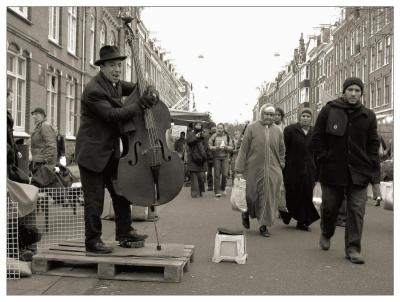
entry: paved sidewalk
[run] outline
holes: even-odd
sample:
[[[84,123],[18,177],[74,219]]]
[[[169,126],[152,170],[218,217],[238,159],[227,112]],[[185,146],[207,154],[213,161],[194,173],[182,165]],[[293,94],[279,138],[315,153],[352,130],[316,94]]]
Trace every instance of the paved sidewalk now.
[[[213,253],[215,233],[218,227],[224,227],[242,230],[240,214],[231,210],[229,196],[215,199],[213,192],[206,192],[203,198],[190,199],[190,188],[184,187],[181,193],[174,201],[159,207],[160,219],[157,224],[160,234],[161,242],[191,244],[195,245],[195,261],[191,264],[189,272],[184,272],[182,283],[166,283],[121,281],[35,275],[19,280],[7,280],[7,295],[177,295],[275,295],[280,294],[301,295],[326,294],[349,295],[393,295],[393,212],[374,207],[372,200],[367,203],[363,241],[363,251],[366,261],[365,265],[350,264],[344,257],[344,228],[338,228],[332,240],[331,251],[321,251],[318,246],[319,234],[319,222],[312,224],[312,232],[304,232],[295,229],[295,221],[287,226],[277,219],[271,230],[272,237],[266,238],[259,235],[257,222],[251,219],[251,229],[246,233],[249,258],[244,266],[232,262],[212,263],[211,258]],[[147,242],[155,242],[154,226],[152,222],[134,222],[135,228],[149,235]],[[114,222],[103,220],[104,240],[114,240]]]

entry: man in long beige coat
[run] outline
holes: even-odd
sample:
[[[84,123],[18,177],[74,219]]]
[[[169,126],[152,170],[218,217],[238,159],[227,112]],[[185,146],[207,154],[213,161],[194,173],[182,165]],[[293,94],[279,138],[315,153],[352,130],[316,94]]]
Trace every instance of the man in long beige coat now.
[[[243,177],[246,179],[246,196],[248,211],[242,214],[243,225],[246,229],[250,227],[250,222],[249,217],[257,219],[260,225],[260,232],[262,236],[269,238],[270,234],[267,227],[271,226],[274,221],[279,200],[281,194],[280,190],[283,179],[282,173],[285,163],[285,148],[283,134],[279,126],[274,124],[275,109],[272,104],[264,104],[260,110],[260,120],[248,125],[244,135],[235,166],[238,178]]]

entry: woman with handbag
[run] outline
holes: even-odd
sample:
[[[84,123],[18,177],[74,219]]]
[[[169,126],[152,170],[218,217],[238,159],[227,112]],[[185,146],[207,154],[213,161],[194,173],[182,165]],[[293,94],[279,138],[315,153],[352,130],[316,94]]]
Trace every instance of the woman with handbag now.
[[[226,131],[223,123],[218,123],[217,126],[216,133],[211,136],[208,142],[209,149],[211,150],[213,155],[214,177],[214,191],[217,198],[221,197],[221,192],[226,196],[226,186],[229,167],[228,157],[230,152],[233,150],[233,145],[232,141]]]
[[[187,141],[188,149],[188,162],[189,164],[188,169],[190,173],[191,185],[191,197],[194,198],[201,197],[203,192],[205,192],[204,178],[204,174],[207,170],[207,144],[204,138],[204,133],[202,124],[200,122],[196,122],[193,130],[188,133]]]

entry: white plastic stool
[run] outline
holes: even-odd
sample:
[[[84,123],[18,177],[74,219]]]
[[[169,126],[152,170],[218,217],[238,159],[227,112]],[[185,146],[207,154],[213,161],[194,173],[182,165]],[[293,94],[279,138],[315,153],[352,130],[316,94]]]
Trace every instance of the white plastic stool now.
[[[239,264],[245,264],[247,258],[246,247],[246,239],[244,234],[240,235],[231,235],[221,234],[217,233],[215,239],[214,256],[213,254],[212,261],[218,263],[224,260],[237,262]]]

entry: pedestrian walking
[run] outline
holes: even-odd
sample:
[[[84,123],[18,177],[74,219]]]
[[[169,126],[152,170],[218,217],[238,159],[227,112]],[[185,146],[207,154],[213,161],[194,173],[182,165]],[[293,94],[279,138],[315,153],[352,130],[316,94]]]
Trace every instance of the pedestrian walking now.
[[[240,130],[236,130],[234,131],[233,142],[233,149],[231,153],[230,163],[230,167],[232,180],[232,186],[235,178],[235,164],[242,141],[242,137],[241,132]]]
[[[228,159],[229,154],[233,149],[233,144],[232,140],[225,130],[224,123],[217,123],[216,133],[211,136],[208,142],[208,146],[211,151],[213,156],[214,176],[214,193],[217,198],[221,197],[221,192],[226,196],[226,188],[227,180],[229,165]]]
[[[13,131],[14,121],[11,112],[7,109],[7,177],[11,180],[18,182],[29,183],[29,176],[21,170],[18,166],[18,160],[22,158],[22,154],[18,150],[14,138]],[[7,108],[11,108],[13,103],[14,95],[13,90],[7,88]]]
[[[100,59],[96,61],[95,65],[100,67],[100,71],[86,86],[82,94],[81,105],[80,127],[77,135],[76,146],[76,158],[79,168],[84,196],[85,242],[86,251],[91,253],[104,254],[112,252],[112,248],[104,244],[101,239],[102,231],[101,215],[103,211],[104,199],[104,188],[106,187],[110,194],[115,214],[116,233],[115,240],[122,242],[143,241],[148,236],[139,234],[132,226],[131,203],[125,198],[117,194],[112,182],[116,181],[120,154],[120,139],[124,123],[132,121],[132,117],[145,114],[143,109],[152,107],[159,99],[157,90],[151,86],[146,87],[143,96],[139,96],[138,85],[133,83],[120,80],[122,69],[122,63],[126,56],[122,56],[118,47],[106,45],[100,49]],[[123,106],[122,97],[129,95],[136,96],[131,104]]]
[[[285,126],[284,120],[284,116],[285,114],[283,109],[279,107],[276,107],[276,111],[275,116],[274,123],[280,127],[282,131],[284,130]]]
[[[213,153],[208,147],[207,152],[207,183],[208,191],[213,191],[214,186],[213,185],[214,180],[213,175]],[[216,133],[216,124],[212,122],[210,122],[208,127],[209,127],[208,131],[206,131],[205,140],[208,144],[209,139],[212,135]]]
[[[347,201],[345,236],[345,250],[346,258],[352,262],[360,264],[364,263],[364,259],[361,253],[361,241],[367,194],[367,185],[373,181],[373,174],[379,167],[379,141],[377,131],[377,123],[375,113],[364,106],[361,102],[364,86],[359,78],[352,77],[345,80],[343,84],[343,95],[337,99],[329,102],[322,108],[317,118],[312,139],[315,154],[320,166],[319,178],[322,190],[320,248],[328,251],[330,247],[330,239],[335,233],[337,214],[345,196]]]
[[[54,127],[54,129],[56,133],[57,151],[57,163],[64,167],[66,166],[65,145],[65,136],[61,134],[58,128],[59,127]]]
[[[187,137],[188,153],[188,159],[191,183],[191,197],[194,198],[201,197],[203,192],[205,192],[204,178],[204,174],[207,170],[207,151],[208,145],[204,138],[204,131],[201,122],[196,122],[192,131],[189,132]]]
[[[286,204],[290,217],[297,220],[296,228],[300,230],[307,231],[311,230],[309,226],[314,222],[320,218],[320,217],[313,203],[313,189],[317,179],[316,166],[314,161],[314,157],[311,140],[313,130],[311,126],[312,113],[311,108],[300,108],[299,118],[299,122],[288,126],[284,130],[284,139],[286,151],[285,162],[286,163],[283,175],[284,177],[284,184],[286,195]]]
[[[279,126],[274,124],[275,109],[273,105],[267,103],[260,108],[260,120],[252,123],[247,126],[238,155],[235,166],[236,174],[237,178],[244,177],[246,180],[246,200],[249,211],[242,213],[242,223],[245,228],[250,228],[250,218],[257,218],[260,225],[259,231],[263,237],[270,237],[268,227],[272,225],[274,221],[279,200],[282,181],[282,170],[285,165],[285,148],[283,134]]]
[[[176,140],[174,144],[174,150],[178,153],[180,158],[183,160],[184,160],[184,153],[186,149],[186,135],[184,131],[180,132],[180,136],[179,139]]]
[[[282,182],[281,187],[281,193],[278,205],[279,216],[285,224],[289,224],[291,219],[291,217],[288,211],[286,204],[286,194],[285,189],[284,182]],[[284,120],[284,116],[285,114],[283,109],[279,107],[275,107],[275,114],[274,123],[278,126],[279,126],[282,131],[284,131],[285,125]]]
[[[53,127],[48,122],[46,118],[46,113],[44,109],[39,107],[33,110],[31,114],[34,120],[34,126],[33,130],[31,134],[31,151],[32,155],[31,170],[33,174],[40,166],[45,165],[54,167],[57,163],[57,146],[56,133]]]

